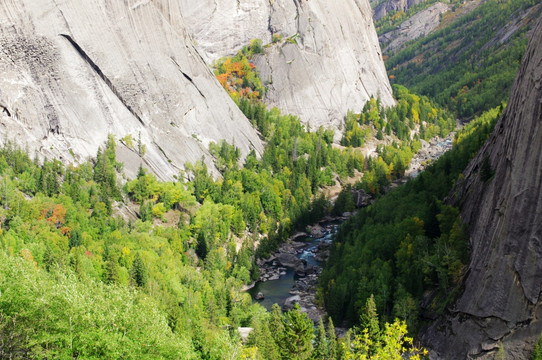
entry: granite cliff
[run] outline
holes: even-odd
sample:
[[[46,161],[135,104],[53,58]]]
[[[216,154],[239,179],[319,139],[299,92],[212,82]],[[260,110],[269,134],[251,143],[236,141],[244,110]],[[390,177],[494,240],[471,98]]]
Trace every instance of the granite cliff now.
[[[440,15],[447,12],[450,8],[450,6],[441,2],[439,2],[417,13],[403,22],[396,28],[379,36],[379,40],[383,45],[383,50],[385,54],[395,51],[401,48],[402,45],[410,41],[427,35],[439,26],[440,22]]]
[[[0,131],[3,142],[7,138],[16,140],[19,144],[50,158],[56,157],[67,162],[76,162],[95,155],[99,146],[103,145],[109,132],[118,139],[125,138],[128,146],[118,146],[119,158],[125,162],[127,174],[132,177],[141,161],[162,179],[169,179],[179,172],[185,162],[198,160],[207,154],[208,142],[225,139],[239,147],[244,155],[253,148],[260,153],[262,145],[257,133],[221,87],[189,39],[177,1],[163,0],[80,0],[66,1],[44,0],[5,0],[0,3]],[[146,149],[144,156],[137,145],[139,140]]]
[[[381,3],[374,8],[374,18],[376,22],[391,12],[400,11],[406,12],[410,8],[420,3],[424,2],[424,0],[388,0]]]
[[[254,60],[260,72],[261,77],[268,87],[264,100],[269,105],[276,106],[284,112],[298,115],[302,121],[314,128],[320,126],[340,128],[348,110],[359,111],[371,96],[380,97],[384,105],[394,104],[391,89],[382,59],[380,48],[372,20],[372,12],[368,0],[339,0],[335,1],[315,0],[297,0],[293,1],[279,0],[203,0],[196,3],[190,0],[181,0],[181,5],[188,29],[203,56],[210,62],[224,55],[233,54],[252,39],[257,38],[270,45],[265,52]],[[273,35],[282,36],[282,40],[272,43]]]
[[[459,182],[451,195],[451,201],[460,205],[462,219],[469,226],[472,251],[470,265],[464,280],[463,291],[453,307],[424,332],[423,339],[435,359],[495,358],[500,347],[505,351],[507,359],[527,359],[542,330],[542,300],[541,296],[542,280],[542,47],[542,18],[539,18],[513,86],[507,107],[496,125],[494,133],[464,172],[464,180]]]

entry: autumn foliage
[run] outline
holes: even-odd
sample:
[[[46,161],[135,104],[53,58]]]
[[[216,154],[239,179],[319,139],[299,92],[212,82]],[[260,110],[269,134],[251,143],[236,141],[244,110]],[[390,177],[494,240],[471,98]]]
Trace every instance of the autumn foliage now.
[[[215,75],[217,79],[222,86],[234,100],[239,100],[239,98],[246,98],[250,100],[260,100],[263,94],[264,88],[259,78],[255,64],[248,60],[255,54],[261,52],[261,41],[253,40],[249,46],[244,48],[235,56],[220,59],[215,66]]]

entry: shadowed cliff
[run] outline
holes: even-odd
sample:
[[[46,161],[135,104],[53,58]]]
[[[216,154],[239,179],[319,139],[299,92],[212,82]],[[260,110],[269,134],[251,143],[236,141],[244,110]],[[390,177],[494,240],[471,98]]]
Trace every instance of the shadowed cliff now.
[[[503,347],[508,359],[527,359],[542,330],[542,323],[539,318],[542,314],[540,293],[542,284],[542,46],[542,18],[539,18],[513,86],[507,107],[496,125],[494,133],[464,172],[464,180],[459,182],[451,196],[452,202],[460,205],[462,219],[469,226],[472,251],[470,265],[464,280],[464,290],[452,309],[424,332],[423,339],[426,346],[432,349],[432,358],[453,359],[463,359],[470,357],[493,359],[496,355],[499,347]]]

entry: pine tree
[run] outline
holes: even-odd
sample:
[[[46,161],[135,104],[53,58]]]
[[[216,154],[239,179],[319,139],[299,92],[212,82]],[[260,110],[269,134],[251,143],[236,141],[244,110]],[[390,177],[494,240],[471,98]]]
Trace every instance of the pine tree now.
[[[380,329],[377,310],[373,294],[367,299],[366,304],[360,317],[360,324],[362,329],[367,329],[369,338],[372,342],[372,345],[370,349],[370,353],[373,354],[375,353],[380,343]]]
[[[306,314],[302,312],[298,304],[296,304],[293,309],[287,312],[284,316],[284,334],[281,346],[281,352],[283,353],[283,357],[298,359],[306,359],[310,357],[312,352],[313,324]]]
[[[483,160],[482,165],[480,171],[480,177],[483,182],[487,182],[488,181],[492,178],[494,174],[489,157],[490,156],[485,156]]]
[[[273,340],[277,346],[282,353],[282,349],[280,349],[282,346],[284,334],[284,318],[281,310],[278,304],[274,303],[271,309],[271,315],[269,321],[269,329],[273,331],[271,332]]]
[[[140,219],[144,222],[147,221],[152,220],[152,204],[149,202],[144,202],[140,207],[139,215]]]
[[[265,320],[254,325],[254,330],[250,333],[249,338],[247,342],[247,346],[254,346],[258,348],[258,352],[262,359],[266,359],[273,360],[280,358],[280,354],[278,346],[273,337],[271,333],[267,322]]]
[[[79,230],[75,229],[74,229],[70,231],[69,241],[69,245],[70,249],[77,246],[81,245],[81,234]]]
[[[383,134],[381,128],[379,128],[377,133],[376,138],[379,140],[383,140],[384,136],[383,138]]]
[[[137,177],[138,179],[144,176],[145,176],[146,173],[144,168],[143,167],[141,162],[138,169]]]
[[[315,360],[328,359],[329,355],[328,339],[326,337],[326,333],[322,319],[320,318],[317,329],[316,330],[314,346],[314,350],[311,357]]]
[[[105,282],[109,284],[119,283],[119,267],[117,259],[113,256],[109,256],[109,258],[107,262],[106,263]]]
[[[44,253],[43,257],[43,261],[45,269],[48,271],[53,267],[56,262],[53,252],[50,246],[47,246]]]
[[[209,250],[207,244],[203,231],[200,231],[198,235],[196,250],[196,254],[198,255],[199,259],[204,260],[207,256]]]
[[[71,259],[70,264],[74,272],[77,276],[80,279],[84,272],[83,266],[83,263],[81,257],[81,252],[79,251],[75,251],[71,253],[73,254],[73,255]]]
[[[337,358],[338,353],[337,348],[337,340],[333,321],[331,317],[329,317],[328,322],[327,334],[328,344],[328,358],[332,360]]]
[[[147,273],[145,266],[139,254],[140,253],[137,253],[132,264],[131,272],[131,276],[135,284],[140,287],[144,287],[146,285],[148,276]]]

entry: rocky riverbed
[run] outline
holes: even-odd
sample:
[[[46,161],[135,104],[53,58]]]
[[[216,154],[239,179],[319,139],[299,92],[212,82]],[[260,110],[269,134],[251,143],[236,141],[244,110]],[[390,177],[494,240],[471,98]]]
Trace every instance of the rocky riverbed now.
[[[455,132],[452,132],[444,138],[437,137],[433,138],[428,142],[424,140],[421,140],[422,147],[419,152],[415,155],[411,161],[409,168],[405,173],[405,177],[415,177],[428,166],[432,162],[436,160],[446,152],[452,148]]]
[[[342,217],[334,218],[326,217],[316,225],[308,227],[306,232],[299,232],[291,237],[266,259],[258,259],[257,264],[260,270],[260,276],[258,280],[249,291],[254,299],[269,309],[274,303],[278,303],[284,311],[288,311],[298,302],[303,311],[316,323],[320,318],[325,319],[327,315],[324,309],[318,306],[315,298],[319,277],[322,271],[322,265],[328,258],[333,236],[339,225],[355,213],[344,213]],[[445,138],[435,138],[427,142],[422,140],[422,148],[412,160],[405,177],[414,177],[427,166],[430,162],[435,160],[452,147],[453,133]],[[368,206],[373,201],[372,197],[361,190],[353,191],[355,204],[357,208]],[[406,178],[396,182],[405,182]]]
[[[298,233],[291,238],[267,259],[260,259],[256,262],[260,268],[260,277],[258,282],[251,292],[254,299],[261,300],[264,306],[269,307],[276,301],[285,312],[292,309],[297,302],[303,311],[315,322],[326,316],[325,311],[316,304],[315,297],[319,276],[322,271],[322,265],[329,255],[329,250],[332,241],[332,237],[343,218],[338,219],[326,219],[319,224],[309,228],[309,232]],[[266,298],[273,294],[272,302]],[[273,292],[267,294],[263,289]]]

